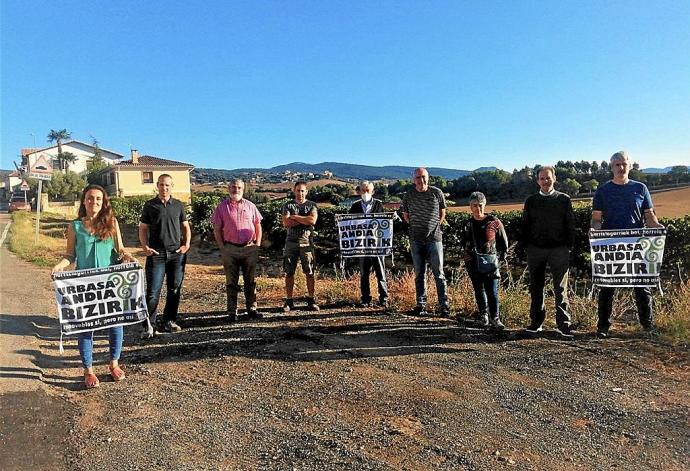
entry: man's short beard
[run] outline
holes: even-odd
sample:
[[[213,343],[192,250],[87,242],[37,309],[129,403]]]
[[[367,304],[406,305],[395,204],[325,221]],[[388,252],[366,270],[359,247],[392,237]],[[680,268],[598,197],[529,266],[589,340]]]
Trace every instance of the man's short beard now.
[[[242,195],[240,194],[230,194],[230,199],[236,202],[241,200],[242,199]]]

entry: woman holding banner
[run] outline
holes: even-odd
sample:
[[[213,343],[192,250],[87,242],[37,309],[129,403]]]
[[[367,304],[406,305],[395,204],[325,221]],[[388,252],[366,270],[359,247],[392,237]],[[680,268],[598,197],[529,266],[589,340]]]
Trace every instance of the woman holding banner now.
[[[486,198],[482,192],[475,192],[470,195],[470,202],[471,217],[466,223],[462,234],[465,266],[473,286],[476,301],[482,325],[497,330],[503,330],[504,326],[499,317],[498,291],[500,282],[499,263],[505,260],[506,253],[508,246],[508,239],[503,225],[499,219],[489,214],[485,214]]]
[[[134,258],[124,250],[119,225],[115,218],[106,192],[100,185],[89,185],[82,191],[78,213],[78,218],[67,226],[67,249],[63,259],[53,267],[52,273],[63,271],[73,263],[77,270],[109,266],[122,262],[134,262]],[[87,390],[99,386],[99,379],[94,373],[92,365],[94,330],[78,334],[78,347],[84,370],[84,380]],[[124,380],[125,374],[118,363],[122,348],[124,330],[122,326],[108,328],[109,336],[110,358],[109,371],[113,381]]]

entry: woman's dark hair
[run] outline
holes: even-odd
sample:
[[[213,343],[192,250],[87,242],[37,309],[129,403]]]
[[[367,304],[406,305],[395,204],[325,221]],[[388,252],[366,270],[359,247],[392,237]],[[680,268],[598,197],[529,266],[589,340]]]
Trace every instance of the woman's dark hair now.
[[[109,198],[104,188],[99,185],[93,184],[89,184],[82,191],[78,213],[79,218],[83,218],[87,215],[84,201],[88,191],[93,190],[99,190],[103,196],[103,200],[101,209],[94,220],[91,227],[93,234],[102,240],[115,235],[115,221],[110,203]]]

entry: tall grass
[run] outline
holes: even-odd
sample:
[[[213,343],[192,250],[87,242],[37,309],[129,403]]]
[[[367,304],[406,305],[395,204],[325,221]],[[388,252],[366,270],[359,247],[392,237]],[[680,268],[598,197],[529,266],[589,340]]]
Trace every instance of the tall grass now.
[[[657,324],[666,338],[673,343],[678,344],[687,344],[690,340],[690,280],[687,280],[679,285],[669,287],[665,296],[661,298],[657,298],[656,313],[656,320]]]
[[[35,237],[35,227],[36,219],[34,213],[22,211],[12,213],[12,223],[9,234],[9,249],[23,259],[43,267],[53,266],[61,259],[66,247],[65,230],[67,222],[63,216],[49,213],[41,214],[41,224],[37,244]]]

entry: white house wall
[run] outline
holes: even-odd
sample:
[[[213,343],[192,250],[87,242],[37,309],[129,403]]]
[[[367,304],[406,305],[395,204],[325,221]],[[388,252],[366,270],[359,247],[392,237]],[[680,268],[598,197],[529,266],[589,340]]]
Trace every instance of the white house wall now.
[[[93,158],[93,147],[76,142],[68,143],[62,145],[63,152],[69,152],[75,155],[78,159],[73,163],[68,164],[68,169],[79,174],[87,172],[87,162]],[[58,150],[56,146],[48,149],[33,153],[28,156],[31,165],[39,155],[42,154],[50,155],[53,159],[57,159]],[[108,164],[113,164],[123,157],[105,150],[101,150],[104,161]]]

